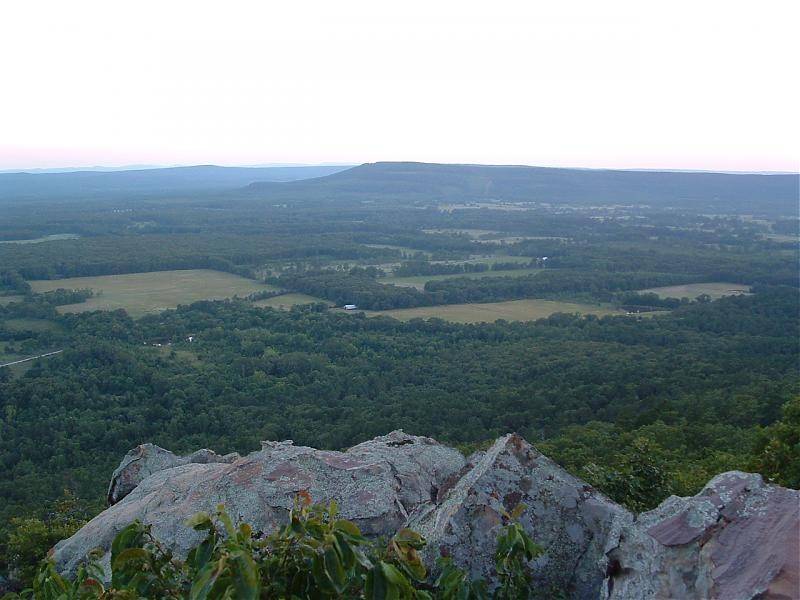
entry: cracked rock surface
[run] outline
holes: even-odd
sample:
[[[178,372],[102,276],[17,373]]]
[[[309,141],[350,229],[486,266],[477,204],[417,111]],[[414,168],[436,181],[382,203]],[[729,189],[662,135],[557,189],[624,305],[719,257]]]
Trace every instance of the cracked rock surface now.
[[[460,453],[429,438],[413,436],[396,431],[353,447],[346,452],[324,451],[285,442],[264,442],[260,451],[230,460],[226,457],[202,462],[192,461],[152,445],[141,446],[127,455],[113,475],[109,497],[119,500],[89,522],[75,534],[54,546],[53,557],[60,570],[72,574],[91,550],[99,546],[105,550],[107,563],[111,543],[118,532],[135,519],[151,525],[154,536],[181,557],[205,536],[186,527],[184,521],[199,511],[213,512],[218,504],[223,504],[232,518],[248,522],[257,531],[268,532],[284,522],[297,494],[302,491],[308,492],[316,503],[339,502],[342,517],[353,521],[368,535],[390,535],[403,525],[409,512],[421,502],[428,502],[445,480],[463,467],[465,460]]]
[[[202,464],[223,462],[229,464],[240,457],[237,453],[221,456],[209,449],[202,449],[184,457],[178,456],[173,453],[158,446],[149,443],[140,445],[128,452],[112,475],[107,496],[108,504],[114,504],[120,501],[143,481],[147,477],[159,471],[190,463]]]
[[[636,522],[626,524],[621,533],[621,543],[608,555],[615,574],[608,582],[608,598],[708,598],[731,599],[757,598],[800,599],[800,491],[765,484],[760,475],[734,471],[717,475],[697,495],[688,498],[670,497],[654,510],[640,515]]]
[[[232,517],[250,523],[256,531],[268,532],[284,522],[298,492],[309,492],[314,502],[338,501],[342,517],[353,521],[369,536],[389,535],[408,525],[428,538],[426,559],[432,567],[435,555],[446,554],[473,576],[494,580],[493,557],[497,538],[508,512],[520,503],[526,505],[519,521],[546,553],[531,564],[536,588],[547,597],[551,590],[564,590],[569,598],[630,599],[692,598],[745,599],[753,598],[800,599],[800,492],[765,483],[759,475],[731,471],[714,477],[696,497],[667,499],[655,510],[636,516],[565,471],[514,433],[498,439],[489,450],[465,458],[458,452],[431,439],[395,431],[340,452],[324,451],[285,442],[262,442],[262,449],[245,456],[220,456],[207,449],[182,457],[148,443],[128,452],[113,475],[108,494],[111,506],[53,549],[53,557],[60,571],[71,574],[96,546],[108,551],[116,533],[136,518],[152,526],[153,534],[180,557],[204,537],[185,526],[185,521],[199,511],[211,512],[222,503]]]
[[[596,597],[606,575],[607,561],[605,554],[607,548],[616,545],[621,524],[632,521],[632,514],[603,496],[586,483],[570,475],[519,436],[511,434],[497,440],[452,487],[435,507],[425,507],[412,517],[410,526],[425,536],[429,543],[428,553],[451,556],[457,564],[467,568],[473,578],[491,578],[495,575],[493,551],[497,534],[504,521],[504,514],[520,504],[527,506],[518,520],[538,544],[547,549],[547,553],[534,562],[535,585],[541,589],[566,589],[575,597]]]

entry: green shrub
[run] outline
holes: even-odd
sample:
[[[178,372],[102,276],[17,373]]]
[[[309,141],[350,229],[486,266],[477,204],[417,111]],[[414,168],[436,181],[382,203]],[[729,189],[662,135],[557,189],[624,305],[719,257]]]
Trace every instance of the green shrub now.
[[[312,506],[310,497],[306,493],[298,498],[285,526],[266,536],[258,536],[248,524],[235,525],[221,504],[214,515],[199,512],[186,524],[196,530],[207,532],[204,540],[190,551],[185,561],[179,560],[153,537],[149,527],[137,521],[129,525],[116,536],[111,549],[111,582],[106,588],[98,553],[70,579],[60,576],[51,560],[45,562],[34,579],[32,588],[8,598],[34,598],[46,600],[122,599],[135,598],[210,600],[363,598],[373,600],[443,600],[524,599],[532,596],[532,580],[527,563],[543,552],[515,521],[523,507],[504,517],[509,521],[499,536],[495,560],[499,583],[492,594],[485,581],[472,581],[448,559],[439,558],[439,577],[430,578],[419,552],[426,546],[424,538],[412,530],[402,529],[386,543],[374,542],[364,537],[354,523],[339,518],[336,504]]]

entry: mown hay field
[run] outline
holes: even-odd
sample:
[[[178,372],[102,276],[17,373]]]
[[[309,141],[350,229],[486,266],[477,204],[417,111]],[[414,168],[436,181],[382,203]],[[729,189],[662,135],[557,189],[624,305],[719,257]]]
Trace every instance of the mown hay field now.
[[[413,287],[422,290],[426,282],[431,281],[437,281],[463,277],[475,279],[489,277],[520,277],[537,273],[542,269],[521,269],[489,271],[438,275],[395,277],[389,277],[378,279],[379,283],[390,284],[405,287]]]
[[[276,308],[285,310],[289,310],[292,306],[305,304],[318,303],[324,303],[330,306],[333,303],[318,297],[297,293],[288,293],[253,302],[254,306]]]
[[[225,272],[202,269],[194,269],[89,277],[80,277],[64,279],[31,281],[32,289],[38,293],[58,289],[92,289],[96,295],[85,302],[58,307],[59,312],[77,312],[124,309],[132,316],[137,317],[205,299],[221,299],[237,296],[246,296],[255,292],[277,288],[252,280]]]
[[[682,285],[651,288],[638,291],[641,293],[655,293],[661,297],[694,299],[698,296],[705,294],[709,296],[713,299],[718,299],[724,296],[746,294],[750,292],[750,286],[742,284],[723,282],[710,282],[706,283],[698,283]]]
[[[599,316],[614,315],[622,315],[626,312],[596,305],[536,299],[527,299],[502,302],[490,303],[457,304],[379,311],[363,311],[369,316],[389,316],[405,321],[417,318],[430,318],[434,317],[457,323],[493,322],[499,319],[511,321],[529,321],[547,317],[558,312],[568,313],[591,314]]]

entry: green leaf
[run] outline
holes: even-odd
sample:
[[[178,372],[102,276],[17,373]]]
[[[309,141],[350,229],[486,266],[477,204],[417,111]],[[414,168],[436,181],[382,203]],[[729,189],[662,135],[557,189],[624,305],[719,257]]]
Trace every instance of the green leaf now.
[[[135,521],[122,529],[115,537],[112,543],[111,550],[112,558],[127,548],[138,547],[142,547],[143,537],[143,530],[140,521]]]
[[[151,556],[150,552],[142,548],[127,548],[120,552],[112,559],[111,564],[112,571],[123,571],[127,569],[135,568],[139,565],[149,562]]]
[[[346,587],[347,582],[346,577],[346,573],[336,552],[333,548],[327,548],[323,554],[323,558],[326,571],[337,592],[342,593]]]
[[[334,528],[335,530],[344,532],[351,536],[356,537],[361,537],[361,533],[357,525],[349,521],[345,520],[337,520],[334,524]]]
[[[397,568],[390,564],[382,561],[379,565],[385,577],[388,582],[394,585],[401,586],[405,583],[405,579],[401,572]]]
[[[224,509],[224,505],[220,504],[217,508],[217,517],[222,523],[228,536],[231,538],[235,537],[236,533],[236,530],[230,517]]]
[[[417,532],[407,528],[403,528],[396,533],[392,538],[397,542],[411,545],[420,550],[426,543],[425,538]]]
[[[261,590],[260,585],[259,569],[248,550],[241,550],[231,555],[231,561],[234,567],[233,581],[236,593],[235,598],[245,600],[256,600],[260,595]]]
[[[335,532],[333,538],[333,547],[341,558],[343,568],[347,570],[351,569],[355,565],[356,561],[353,549],[346,537],[339,532]]]
[[[312,561],[312,575],[319,588],[329,593],[335,592],[336,590],[334,585],[325,569],[324,560],[321,555],[315,555]]]
[[[186,521],[186,525],[196,530],[207,530],[213,528],[213,524],[211,516],[206,512],[202,511],[195,514]]]
[[[225,567],[224,558],[214,563],[208,563],[197,576],[189,592],[189,600],[204,600],[208,597],[216,582]]]
[[[189,553],[187,558],[187,562],[196,572],[202,569],[212,557],[217,541],[217,537],[212,531],[208,537]]]

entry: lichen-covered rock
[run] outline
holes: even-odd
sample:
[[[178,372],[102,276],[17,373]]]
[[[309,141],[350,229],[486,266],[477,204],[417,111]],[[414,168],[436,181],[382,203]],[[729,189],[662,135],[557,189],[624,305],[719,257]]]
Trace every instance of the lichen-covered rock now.
[[[610,599],[710,598],[744,600],[753,598],[800,599],[800,492],[765,483],[759,475],[730,471],[714,477],[698,495],[686,498],[671,497],[654,510],[643,514],[623,528],[619,546],[610,552],[611,574],[604,591]]]
[[[473,578],[494,578],[494,550],[497,536],[504,522],[504,514],[520,504],[527,506],[519,520],[534,540],[546,549],[545,554],[534,562],[535,585],[542,590],[553,589],[566,590],[574,598],[597,598],[606,574],[606,551],[617,545],[620,526],[633,520],[629,512],[607,499],[587,484],[568,474],[517,435],[508,435],[500,439],[467,470],[454,485],[440,494],[440,503],[434,507],[423,507],[410,519],[410,526],[424,535],[429,542],[428,555],[429,562],[438,553],[452,557],[457,564],[467,568]]]
[[[185,525],[186,520],[199,511],[213,512],[222,503],[232,517],[251,523],[256,531],[268,532],[284,522],[298,492],[309,492],[314,502],[338,501],[342,516],[355,522],[367,535],[390,535],[405,525],[416,529],[428,539],[427,561],[442,552],[473,576],[495,581],[494,558],[496,539],[507,513],[520,503],[526,506],[519,521],[546,552],[532,563],[536,587],[546,597],[552,587],[572,598],[615,600],[679,598],[749,599],[753,598],[800,599],[800,492],[764,483],[759,475],[733,472],[715,476],[696,497],[668,499],[656,509],[636,517],[556,465],[515,434],[498,439],[492,447],[465,460],[460,453],[433,440],[396,431],[340,452],[323,451],[284,442],[263,442],[261,450],[242,457],[203,450],[184,457],[147,443],[127,454],[113,476],[109,492],[112,505],[68,539],[57,544],[52,553],[59,570],[71,574],[96,546],[108,550],[116,533],[136,518],[151,526],[154,536],[181,557],[203,537]]]
[[[409,512],[422,502],[430,502],[436,491],[449,476],[463,467],[464,459],[460,453],[427,438],[413,436],[397,431],[342,452],[323,451],[286,442],[264,442],[261,450],[231,462],[177,463],[161,449],[150,447],[141,453],[146,458],[133,474],[122,480],[129,482],[149,471],[121,500],[93,519],[74,535],[56,545],[52,555],[61,571],[72,573],[91,550],[98,547],[108,550],[115,535],[135,518],[151,525],[154,536],[182,557],[203,535],[186,527],[186,519],[200,511],[213,512],[218,504],[224,504],[231,517],[250,523],[256,531],[270,531],[284,522],[298,492],[308,492],[314,501],[325,503],[335,499],[340,504],[342,516],[355,522],[365,533],[374,535],[391,534],[403,525]],[[118,487],[121,474],[130,473],[133,461],[127,455],[114,476]]]
[[[141,445],[128,452],[112,475],[107,496],[108,504],[114,504],[120,501],[147,477],[159,471],[190,463],[204,464],[221,462],[230,463],[239,458],[237,453],[221,456],[209,449],[201,449],[185,457],[179,456],[156,445],[147,443]]]

